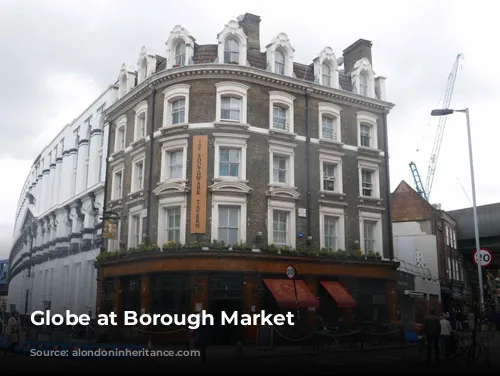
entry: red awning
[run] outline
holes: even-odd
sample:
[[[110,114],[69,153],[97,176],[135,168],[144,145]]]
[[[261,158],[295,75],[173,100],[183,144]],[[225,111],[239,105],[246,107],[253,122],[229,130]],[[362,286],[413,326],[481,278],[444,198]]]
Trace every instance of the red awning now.
[[[283,308],[296,308],[298,303],[298,307],[300,308],[319,307],[320,303],[319,301],[311,292],[307,287],[304,281],[300,280],[295,280],[295,286],[297,297],[297,302],[296,300],[293,280],[289,279],[264,279],[264,282],[276,300],[279,306]]]
[[[357,304],[353,297],[348,293],[341,283],[333,281],[320,281],[321,284],[337,303],[338,307],[343,308],[356,308]]]

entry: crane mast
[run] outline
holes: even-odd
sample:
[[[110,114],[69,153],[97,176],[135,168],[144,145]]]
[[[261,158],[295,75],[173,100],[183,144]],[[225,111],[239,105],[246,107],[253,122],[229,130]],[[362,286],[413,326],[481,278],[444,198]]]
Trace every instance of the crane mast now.
[[[417,192],[425,199],[429,200],[433,185],[434,178],[442,142],[447,118],[447,116],[442,116],[438,118],[438,124],[427,171],[426,182],[425,188],[424,188],[416,165],[414,162],[410,162],[409,166],[413,177]],[[459,53],[456,58],[448,78],[445,91],[442,108],[447,110],[450,106],[460,61],[463,57],[463,54]]]

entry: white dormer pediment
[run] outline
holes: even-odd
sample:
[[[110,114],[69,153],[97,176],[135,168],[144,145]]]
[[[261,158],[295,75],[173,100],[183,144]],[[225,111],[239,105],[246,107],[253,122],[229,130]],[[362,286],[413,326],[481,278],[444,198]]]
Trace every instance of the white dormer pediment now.
[[[153,74],[155,73],[156,69],[156,54],[149,51],[144,45],[141,50],[137,64],[138,68],[137,70],[138,74],[138,84],[140,84]]]
[[[132,90],[135,85],[136,72],[135,72],[134,68],[128,66],[124,63],[121,68],[118,80],[118,88],[119,86],[118,95],[118,99],[123,97],[131,90]]]
[[[364,80],[367,87],[367,91],[366,96],[371,98],[375,98],[375,73],[370,62],[367,58],[362,58],[356,62],[352,70],[351,75],[351,79],[354,93],[361,95],[364,95],[362,85]]]
[[[278,199],[293,200],[297,200],[301,197],[301,193],[297,192],[295,188],[291,187],[273,187],[268,191],[267,192],[267,196]]]
[[[294,49],[286,33],[281,33],[272,40],[270,44],[266,46],[266,53],[267,65],[268,69],[274,73],[280,74],[284,74],[286,76],[293,77],[293,61]],[[282,73],[278,71],[278,67],[280,62],[276,55],[277,50],[283,55],[284,59],[284,72]]]
[[[153,190],[153,193],[157,196],[171,195],[180,194],[184,194],[189,191],[189,190],[184,183],[172,182],[168,183],[163,183]]]
[[[166,44],[167,61],[166,69],[194,64],[193,60],[195,39],[191,35],[188,30],[180,25],[176,25],[170,33],[169,37],[165,44]]]
[[[235,20],[231,20],[225,25],[223,30],[217,35],[218,43],[218,63],[231,63],[246,66],[247,64],[247,37],[239,23]],[[237,48],[232,49],[233,45],[228,44],[232,40],[237,43]],[[229,52],[233,50],[233,53]]]
[[[321,85],[338,89],[339,87],[339,77],[338,70],[337,59],[331,47],[325,47],[318,55],[314,62],[314,68],[315,82]]]
[[[208,188],[214,193],[231,193],[248,194],[253,190],[244,183],[240,182],[220,181],[222,182],[216,182]]]

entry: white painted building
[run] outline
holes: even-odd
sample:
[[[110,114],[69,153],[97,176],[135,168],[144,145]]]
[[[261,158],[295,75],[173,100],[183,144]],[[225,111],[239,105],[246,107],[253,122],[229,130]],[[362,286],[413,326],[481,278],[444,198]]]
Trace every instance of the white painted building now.
[[[425,299],[429,300],[431,296],[437,297],[441,302],[441,293],[439,279],[438,257],[436,236],[428,233],[425,229],[426,224],[430,229],[430,223],[415,221],[409,221],[407,222],[399,222],[393,223],[393,237],[395,257],[407,263],[431,272],[429,277],[426,273],[415,273],[415,292],[423,294]]]
[[[68,309],[77,314],[95,312],[96,296],[96,272],[94,261],[100,250],[102,227],[101,220],[104,200],[108,130],[107,125],[104,121],[103,111],[116,101],[118,89],[111,85],[85,111],[62,130],[34,161],[20,196],[16,215],[13,246],[9,258],[9,285],[8,304],[14,304],[21,314],[28,314],[33,311],[50,307],[54,314]]]

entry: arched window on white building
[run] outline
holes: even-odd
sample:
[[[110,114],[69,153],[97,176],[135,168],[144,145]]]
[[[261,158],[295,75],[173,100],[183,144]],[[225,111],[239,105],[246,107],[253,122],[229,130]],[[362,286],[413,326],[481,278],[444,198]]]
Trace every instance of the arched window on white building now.
[[[180,25],[176,25],[171,32],[169,38],[166,43],[167,60],[166,69],[185,66],[193,64],[194,48],[194,39],[188,31]]]
[[[218,35],[218,63],[228,64],[228,63],[246,66],[247,64],[247,37],[240,25],[237,21],[231,20]]]
[[[268,69],[274,73],[287,76],[292,77],[294,76],[293,69],[293,57],[294,49],[291,44],[288,37],[285,33],[280,33],[266,48],[266,53],[267,65]]]
[[[315,82],[321,85],[332,88],[339,89],[339,80],[337,66],[337,60],[334,54],[332,49],[329,47],[325,47],[318,55],[314,62],[314,68]]]

